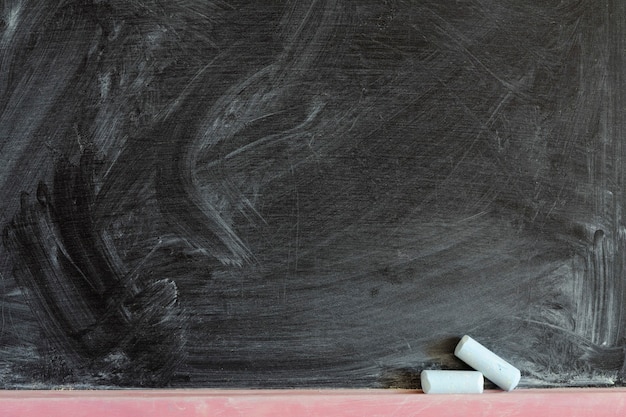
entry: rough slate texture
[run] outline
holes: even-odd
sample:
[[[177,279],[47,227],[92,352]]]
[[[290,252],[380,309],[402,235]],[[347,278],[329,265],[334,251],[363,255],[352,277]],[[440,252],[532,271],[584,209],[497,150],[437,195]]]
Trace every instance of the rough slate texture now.
[[[104,0],[0,0],[0,283],[0,385],[5,388],[92,387],[364,387],[415,386],[421,369],[463,368],[451,355],[457,339],[466,332],[523,370],[522,386],[621,384],[625,341],[625,96],[626,2],[619,0],[308,1]]]

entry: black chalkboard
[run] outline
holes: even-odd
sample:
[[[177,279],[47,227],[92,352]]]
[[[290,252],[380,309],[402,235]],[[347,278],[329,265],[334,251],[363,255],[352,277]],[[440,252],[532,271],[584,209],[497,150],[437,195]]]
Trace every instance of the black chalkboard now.
[[[69,1],[5,0],[0,3],[0,219],[3,235],[0,250],[0,381],[3,388],[103,387],[413,387],[422,369],[463,369],[451,352],[462,334],[469,334],[522,370],[522,386],[620,385],[623,377],[626,308],[625,79],[626,2],[620,0],[286,1],[131,0]]]

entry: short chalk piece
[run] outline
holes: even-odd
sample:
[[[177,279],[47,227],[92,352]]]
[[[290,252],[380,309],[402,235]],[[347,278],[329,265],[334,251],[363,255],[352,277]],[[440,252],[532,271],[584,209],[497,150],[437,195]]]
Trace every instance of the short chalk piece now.
[[[514,389],[518,384],[520,380],[520,371],[516,368],[501,358],[467,335],[465,335],[457,345],[454,353],[459,358],[476,370],[482,372],[485,378],[490,380],[503,390],[510,391]]]
[[[456,371],[434,370],[426,370],[421,372],[420,376],[422,389],[424,393],[429,394],[478,394],[483,392],[484,379],[482,373],[477,371]]]

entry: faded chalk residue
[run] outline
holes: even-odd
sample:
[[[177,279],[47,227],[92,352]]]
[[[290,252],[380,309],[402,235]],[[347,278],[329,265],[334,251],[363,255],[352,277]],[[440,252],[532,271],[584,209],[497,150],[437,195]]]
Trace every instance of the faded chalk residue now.
[[[439,2],[434,0],[338,2],[105,0],[91,3],[12,0],[0,5],[0,245],[1,385],[5,387],[296,387],[415,387],[422,369],[464,369],[446,343],[468,332],[522,370],[521,387],[621,384],[624,366],[624,151],[624,64],[626,4],[611,0]]]

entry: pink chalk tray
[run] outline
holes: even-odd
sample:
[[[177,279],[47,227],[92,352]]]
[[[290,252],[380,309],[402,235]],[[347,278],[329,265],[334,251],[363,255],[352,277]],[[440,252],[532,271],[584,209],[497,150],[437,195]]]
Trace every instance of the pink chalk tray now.
[[[0,391],[0,415],[8,417],[18,416],[47,417],[122,417],[128,416],[181,417],[219,416],[223,417],[246,416],[264,417],[317,416],[365,417],[384,416],[420,417],[473,416],[550,416],[557,417],[592,416],[597,417],[626,415],[626,388],[605,389],[568,388],[564,389],[522,389],[511,392],[491,391],[476,395],[427,395],[418,390],[380,390],[376,389],[352,390],[137,390],[103,391]]]

